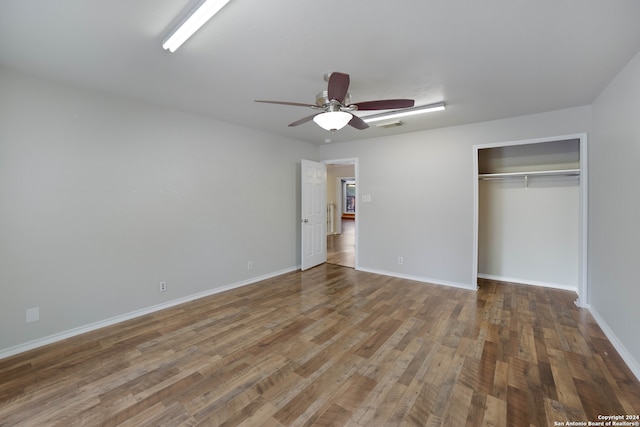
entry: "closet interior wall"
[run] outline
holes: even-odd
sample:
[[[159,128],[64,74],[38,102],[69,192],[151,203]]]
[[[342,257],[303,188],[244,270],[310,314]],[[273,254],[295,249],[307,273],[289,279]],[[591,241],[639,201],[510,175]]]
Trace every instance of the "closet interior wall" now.
[[[580,276],[580,139],[566,140],[487,148],[478,150],[478,277],[527,284],[547,286],[578,291]]]

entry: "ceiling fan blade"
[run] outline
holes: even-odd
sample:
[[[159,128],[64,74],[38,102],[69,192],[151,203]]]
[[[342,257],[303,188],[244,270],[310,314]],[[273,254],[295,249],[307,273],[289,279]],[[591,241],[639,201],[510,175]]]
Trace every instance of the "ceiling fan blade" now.
[[[414,106],[415,101],[410,99],[391,99],[389,100],[381,100],[365,102],[357,103],[351,105],[356,105],[358,110],[364,111],[369,110],[377,110],[394,109],[409,108]]]
[[[342,103],[347,94],[350,82],[350,78],[348,74],[337,72],[332,72],[329,78],[328,85],[328,97],[330,101],[334,99]]]
[[[354,115],[352,115],[352,119],[347,124],[357,129],[362,130],[366,129],[370,126],[360,118]]]
[[[313,115],[308,116],[298,120],[288,125],[290,127],[294,127],[312,120],[317,114],[313,114]]]
[[[260,100],[256,100],[253,102],[266,103],[275,104],[286,105],[295,106],[310,107],[314,107],[316,106],[308,104],[291,102],[280,101]]]

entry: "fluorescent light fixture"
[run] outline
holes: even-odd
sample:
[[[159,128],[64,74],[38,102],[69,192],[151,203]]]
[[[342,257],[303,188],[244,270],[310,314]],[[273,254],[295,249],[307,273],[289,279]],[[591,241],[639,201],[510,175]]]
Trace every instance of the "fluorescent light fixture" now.
[[[199,3],[192,11],[174,30],[165,40],[162,45],[164,49],[174,52],[188,39],[211,18],[223,7],[231,0],[204,0]]]
[[[313,117],[313,121],[326,130],[331,131],[339,130],[346,126],[352,118],[352,116],[350,113],[339,111],[334,111],[332,112],[327,112],[319,114]]]
[[[430,112],[436,111],[440,111],[445,109],[445,102],[440,103],[432,104],[422,106],[414,107],[371,115],[361,117],[363,121],[369,123],[383,120],[392,119],[403,117]]]
[[[403,122],[399,120],[396,120],[394,121],[382,123],[376,123],[375,126],[381,128],[389,128],[398,127],[404,125],[404,122]]]

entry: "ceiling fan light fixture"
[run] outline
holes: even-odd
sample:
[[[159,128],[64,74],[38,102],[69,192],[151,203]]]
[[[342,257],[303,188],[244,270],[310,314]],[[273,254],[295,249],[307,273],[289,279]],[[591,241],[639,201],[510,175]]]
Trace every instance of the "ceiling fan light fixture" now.
[[[332,111],[318,114],[313,117],[313,121],[321,127],[326,130],[331,131],[339,130],[345,127],[353,117],[350,113],[339,111]]]
[[[192,11],[172,32],[164,41],[162,47],[170,52],[174,52],[188,39],[221,9],[231,0],[202,0]]]
[[[362,117],[363,121],[367,122],[367,123],[403,117],[420,114],[437,111],[445,110],[445,103],[443,102],[438,103],[415,107],[398,110]]]

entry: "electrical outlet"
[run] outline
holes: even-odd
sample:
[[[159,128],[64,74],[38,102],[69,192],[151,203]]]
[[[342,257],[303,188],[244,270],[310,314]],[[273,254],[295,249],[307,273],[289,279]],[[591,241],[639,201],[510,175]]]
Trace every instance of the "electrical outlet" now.
[[[162,292],[166,291],[167,289],[167,285],[166,281],[161,281],[159,285],[159,291]]]
[[[405,262],[404,261],[403,257],[399,256],[401,257],[398,257],[397,262],[397,264],[401,265]]]
[[[247,269],[250,270],[252,270],[253,266],[253,262],[252,261],[248,261],[247,265]]]

